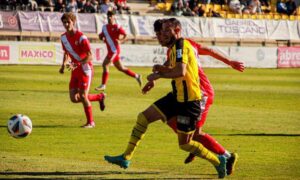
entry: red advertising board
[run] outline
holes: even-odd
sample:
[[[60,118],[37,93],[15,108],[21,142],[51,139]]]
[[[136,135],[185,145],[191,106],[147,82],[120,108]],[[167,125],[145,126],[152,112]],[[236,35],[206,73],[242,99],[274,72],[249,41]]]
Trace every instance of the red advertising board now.
[[[9,46],[0,46],[0,60],[3,61],[1,60],[8,61],[10,58],[10,50]]]
[[[300,67],[300,47],[278,47],[278,68],[283,68],[296,67]]]

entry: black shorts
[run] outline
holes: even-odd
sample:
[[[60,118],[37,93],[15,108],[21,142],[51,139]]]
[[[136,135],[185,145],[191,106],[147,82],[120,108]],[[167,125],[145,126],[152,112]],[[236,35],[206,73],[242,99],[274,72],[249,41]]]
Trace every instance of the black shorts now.
[[[172,93],[168,93],[168,94],[155,102],[154,103],[155,106],[165,118],[164,121],[166,121],[175,116],[177,117],[177,128],[179,131],[188,132],[194,131],[196,126],[196,122],[198,121],[201,114],[200,100],[187,102],[177,102],[176,98]]]

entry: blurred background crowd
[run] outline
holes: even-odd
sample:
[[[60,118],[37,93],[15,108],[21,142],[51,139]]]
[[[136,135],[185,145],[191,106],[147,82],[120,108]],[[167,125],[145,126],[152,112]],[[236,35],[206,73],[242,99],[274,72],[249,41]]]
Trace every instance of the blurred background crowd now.
[[[217,17],[226,17],[233,14],[238,17],[232,17],[237,18],[245,16],[247,17],[251,15],[269,15],[275,18],[278,14],[280,17],[293,16],[300,16],[300,7],[299,9],[300,0],[148,0],[149,6],[155,10],[163,13],[167,15],[184,16],[194,16]],[[107,13],[108,10],[113,10],[120,14],[131,14],[130,2],[143,2],[147,3],[146,0],[139,1],[137,0],[0,0],[0,10],[12,10],[35,11],[73,12],[84,13]]]

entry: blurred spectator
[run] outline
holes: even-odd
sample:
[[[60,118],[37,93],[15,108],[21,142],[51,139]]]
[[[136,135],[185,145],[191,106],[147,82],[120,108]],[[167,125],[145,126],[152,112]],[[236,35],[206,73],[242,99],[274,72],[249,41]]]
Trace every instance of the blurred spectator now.
[[[269,7],[270,5],[270,0],[260,0],[261,6],[265,6]]]
[[[239,0],[230,0],[229,5],[229,9],[234,13],[241,14],[242,13],[242,9],[243,9],[241,5]]]
[[[196,6],[198,6],[199,3],[198,0],[189,0],[189,7],[192,11]]]
[[[204,16],[205,10],[205,5],[201,4],[200,6],[196,6],[193,8],[193,12],[195,16],[200,16],[200,17]]]
[[[183,5],[182,11],[184,12],[182,14],[185,16],[194,16],[193,12],[190,8],[189,6],[189,2],[187,1],[182,1]]]
[[[84,13],[95,13],[96,11],[96,10],[92,3],[91,4],[91,0],[87,0],[83,7],[83,8],[81,12]]]
[[[281,0],[277,0],[276,7],[276,9],[278,13],[282,13],[287,14],[287,8],[285,3]]]
[[[179,16],[181,16],[183,13],[183,4],[182,0],[174,0],[173,4],[172,2],[171,9],[172,15]]]
[[[243,13],[248,14],[260,14],[262,12],[261,9],[261,4],[259,0],[251,0],[249,4],[246,8],[243,9]]]
[[[54,11],[59,12],[65,12],[65,4],[64,0],[57,0],[55,3],[54,7]]]
[[[227,4],[227,0],[211,0],[210,4],[211,3],[214,4],[218,4],[222,5]]]
[[[78,12],[82,12],[83,10],[83,8],[86,2],[86,0],[77,0],[77,2]]]
[[[36,0],[36,1],[38,5],[39,6],[50,7],[52,5],[50,0]]]
[[[100,6],[99,7],[99,12],[101,13],[105,13],[106,15],[108,11],[113,11],[117,9],[115,5],[113,5],[115,4],[109,1],[111,0],[104,0]]]
[[[75,0],[69,0],[71,1],[67,4],[66,8],[67,12],[71,12],[76,13],[78,12],[78,8],[77,1]]]
[[[296,15],[297,13],[297,6],[294,0],[287,0],[286,2],[287,14],[290,15]]]
[[[127,0],[116,0],[114,1],[117,8],[118,13],[120,14],[124,13],[123,12],[124,9],[129,15],[130,13],[130,8],[127,4]]]

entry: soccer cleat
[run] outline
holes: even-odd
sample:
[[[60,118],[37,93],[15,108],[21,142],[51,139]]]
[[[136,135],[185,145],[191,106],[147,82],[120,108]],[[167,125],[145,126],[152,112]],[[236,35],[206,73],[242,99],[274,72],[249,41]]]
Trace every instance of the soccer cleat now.
[[[140,87],[142,86],[142,76],[139,74],[138,73],[136,79]]]
[[[195,159],[195,155],[190,153],[188,157],[185,159],[184,163],[187,164],[191,162]]]
[[[95,127],[95,123],[93,121],[92,123],[88,123],[80,127],[85,128],[94,128]]]
[[[226,167],[227,169],[227,175],[230,175],[234,172],[236,163],[238,158],[238,154],[236,153],[231,153],[231,157],[227,159]]]
[[[224,178],[226,175],[226,160],[225,156],[219,155],[218,157],[220,162],[219,166],[215,166],[216,169],[218,173],[218,177],[220,178]]]
[[[116,156],[104,156],[104,159],[110,163],[118,165],[122,168],[127,169],[129,166],[131,162],[130,160],[126,160],[123,156],[123,153],[122,155]]]
[[[105,91],[106,87],[107,86],[103,84],[95,88],[96,91]]]
[[[106,94],[104,93],[100,93],[103,95],[102,99],[99,100],[99,104],[101,112],[102,111],[104,111],[105,107],[105,103],[104,103],[106,96]]]

